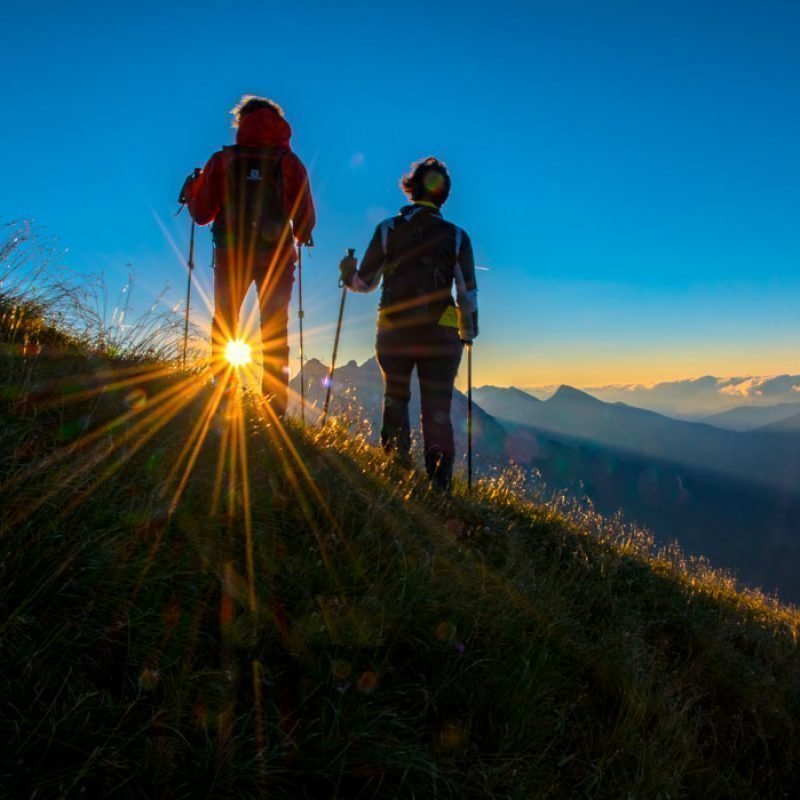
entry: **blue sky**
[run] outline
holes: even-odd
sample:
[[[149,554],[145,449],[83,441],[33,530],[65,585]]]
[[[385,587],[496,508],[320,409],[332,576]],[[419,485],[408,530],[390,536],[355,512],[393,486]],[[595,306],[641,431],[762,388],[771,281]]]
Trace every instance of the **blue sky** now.
[[[277,98],[295,130],[294,148],[310,167],[319,217],[315,249],[304,270],[309,355],[328,359],[338,302],[336,263],[346,246],[362,253],[375,223],[403,203],[396,181],[412,160],[434,153],[449,163],[455,185],[445,213],[471,232],[478,258],[483,332],[476,351],[476,382],[580,385],[680,378],[709,373],[724,375],[800,372],[800,157],[800,3],[670,1],[553,2],[356,4],[306,3],[300,6],[246,3],[130,4],[32,2],[4,10],[0,165],[3,177],[0,219],[30,218],[59,239],[68,266],[105,274],[112,285],[123,283],[129,262],[135,266],[141,307],[168,282],[180,298],[185,276],[172,243],[183,253],[189,237],[186,216],[174,218],[176,193],[186,173],[233,137],[228,110],[245,91]],[[365,359],[372,351],[376,298],[350,297],[341,357]],[[211,286],[209,235],[203,231],[197,260],[199,281]]]

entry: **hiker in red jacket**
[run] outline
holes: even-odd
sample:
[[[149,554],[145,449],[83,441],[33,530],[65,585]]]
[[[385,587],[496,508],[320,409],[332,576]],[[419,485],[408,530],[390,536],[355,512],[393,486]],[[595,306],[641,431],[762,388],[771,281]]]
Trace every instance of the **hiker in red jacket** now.
[[[189,177],[182,191],[192,217],[200,226],[211,223],[214,243],[214,313],[212,325],[212,369],[216,374],[224,369],[223,359],[226,343],[236,337],[241,306],[252,282],[256,281],[260,313],[263,373],[262,390],[278,417],[285,415],[287,401],[288,361],[288,310],[293,286],[296,257],[295,245],[309,245],[315,222],[315,213],[306,168],[290,148],[291,129],[279,105],[263,97],[245,96],[233,110],[236,144],[214,153],[204,169]]]

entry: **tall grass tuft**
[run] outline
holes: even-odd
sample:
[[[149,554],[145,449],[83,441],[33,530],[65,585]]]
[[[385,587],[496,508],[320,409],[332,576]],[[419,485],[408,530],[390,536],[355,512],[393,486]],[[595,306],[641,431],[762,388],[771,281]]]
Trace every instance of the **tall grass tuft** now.
[[[169,306],[166,301],[167,288],[150,300],[143,312],[134,308],[135,271],[130,264],[126,282],[115,296],[102,275],[86,276],[67,270],[60,261],[61,255],[54,241],[25,221],[5,223],[0,228],[0,343],[28,355],[40,354],[44,348],[62,352],[66,349],[130,361],[177,362],[182,347],[183,317],[180,306]]]

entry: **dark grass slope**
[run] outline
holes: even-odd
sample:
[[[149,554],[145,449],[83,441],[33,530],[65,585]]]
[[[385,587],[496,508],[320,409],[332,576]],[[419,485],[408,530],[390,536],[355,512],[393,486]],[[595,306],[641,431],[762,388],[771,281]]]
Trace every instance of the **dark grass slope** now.
[[[292,423],[283,436],[248,399],[223,404],[198,451],[184,448],[214,393],[199,377],[157,376],[152,367],[117,367],[82,357],[25,360],[11,355],[2,358],[3,384],[0,402],[0,614],[0,731],[0,793],[3,797],[568,798],[785,797],[800,783],[798,614],[758,595],[738,593],[731,580],[700,563],[684,563],[676,552],[654,553],[646,535],[581,511],[530,504],[517,495],[513,477],[481,485],[473,498],[432,496],[417,475],[407,476],[343,426],[305,433]],[[166,421],[169,391],[197,395]],[[178,499],[184,452],[197,457]]]

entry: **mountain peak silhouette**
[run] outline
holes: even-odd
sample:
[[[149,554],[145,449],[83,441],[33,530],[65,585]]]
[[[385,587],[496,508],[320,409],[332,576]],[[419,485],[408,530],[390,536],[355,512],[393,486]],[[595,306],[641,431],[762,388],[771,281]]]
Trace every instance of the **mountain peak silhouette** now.
[[[566,403],[573,404],[599,405],[604,404],[600,400],[582,391],[568,385],[562,384],[547,402],[560,405]]]
[[[506,387],[502,387],[488,384],[479,387],[475,387],[474,391],[477,396],[504,398],[537,404],[542,402],[540,399],[525,391],[514,386]]]
[[[316,358],[309,358],[305,363],[304,368],[307,375],[317,377],[315,376],[327,374],[329,368],[322,361]]]

